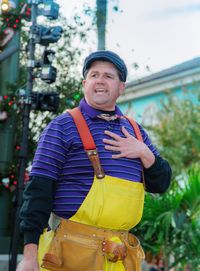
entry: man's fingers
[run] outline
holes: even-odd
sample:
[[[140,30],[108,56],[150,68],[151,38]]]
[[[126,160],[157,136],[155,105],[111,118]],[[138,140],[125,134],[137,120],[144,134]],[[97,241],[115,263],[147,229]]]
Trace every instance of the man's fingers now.
[[[116,140],[120,140],[122,138],[120,136],[107,130],[106,129],[104,133],[109,136]]]
[[[122,126],[122,131],[125,136],[128,137],[130,136],[129,132],[126,130],[124,126]]]
[[[103,139],[103,141],[104,143],[109,144],[113,146],[119,146],[119,142],[115,140]]]
[[[109,145],[105,145],[105,149],[113,151],[119,151],[119,148],[116,146]]]
[[[116,154],[111,156],[113,157],[111,158],[115,159],[124,157],[124,155],[120,154]]]

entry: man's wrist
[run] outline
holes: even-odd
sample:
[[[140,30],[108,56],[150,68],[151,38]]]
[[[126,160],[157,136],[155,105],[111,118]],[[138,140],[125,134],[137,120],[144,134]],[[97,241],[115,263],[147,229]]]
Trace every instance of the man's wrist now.
[[[30,258],[34,259],[32,258],[37,258],[38,250],[38,245],[33,243],[29,243],[28,245],[27,243],[24,247],[24,255],[26,258]]]
[[[155,157],[151,150],[146,146],[142,151],[141,153],[141,157],[140,158],[144,167],[145,168],[149,168],[153,165],[155,161]]]

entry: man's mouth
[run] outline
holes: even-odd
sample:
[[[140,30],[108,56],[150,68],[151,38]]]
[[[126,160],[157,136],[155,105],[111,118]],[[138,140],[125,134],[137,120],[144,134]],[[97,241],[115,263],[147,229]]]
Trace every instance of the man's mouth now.
[[[107,91],[104,89],[97,88],[99,89],[95,89],[95,93],[105,93]]]

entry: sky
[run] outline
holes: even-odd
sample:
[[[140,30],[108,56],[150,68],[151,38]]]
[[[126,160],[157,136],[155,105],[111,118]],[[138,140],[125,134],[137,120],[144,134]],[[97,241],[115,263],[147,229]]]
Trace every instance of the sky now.
[[[107,28],[106,39],[106,49],[112,50],[119,54],[126,62],[129,72],[129,80],[136,79],[173,66],[200,56],[200,0],[112,0],[108,0]],[[85,1],[77,0],[57,0],[61,7],[62,12],[64,16],[69,17],[73,15],[74,11],[81,8],[83,3],[88,3],[90,7],[95,7],[96,0],[89,0]],[[97,50],[97,44],[96,35],[92,32],[88,44],[88,50]],[[115,12],[112,7],[118,5],[119,11]],[[86,15],[83,14],[82,18],[87,20]],[[140,67],[135,69],[135,63]]]

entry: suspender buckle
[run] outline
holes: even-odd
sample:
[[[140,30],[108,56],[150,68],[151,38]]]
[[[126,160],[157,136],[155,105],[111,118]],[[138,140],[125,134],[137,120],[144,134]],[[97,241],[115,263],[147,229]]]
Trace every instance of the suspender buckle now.
[[[94,169],[94,172],[97,178],[99,179],[103,179],[105,176],[105,174],[103,168],[101,166],[98,153],[96,149],[92,149],[94,150],[86,150],[88,157],[90,160]]]

